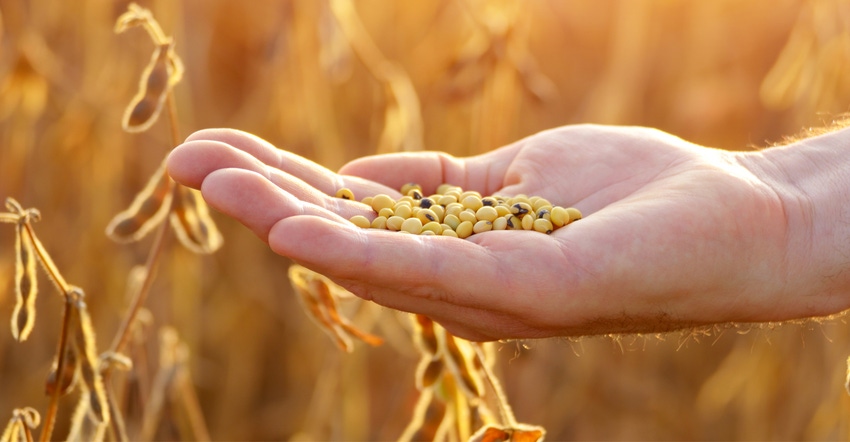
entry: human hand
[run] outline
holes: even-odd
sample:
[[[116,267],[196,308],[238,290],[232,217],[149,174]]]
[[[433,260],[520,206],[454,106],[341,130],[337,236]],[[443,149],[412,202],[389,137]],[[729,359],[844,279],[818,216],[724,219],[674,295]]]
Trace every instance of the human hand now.
[[[788,282],[801,273],[798,238],[789,234],[788,202],[754,172],[746,155],[701,147],[653,129],[593,126],[570,126],[543,132],[482,155],[461,159],[435,152],[403,153],[360,158],[343,167],[338,174],[243,132],[223,129],[198,131],[170,155],[167,170],[176,181],[200,189],[211,206],[247,225],[277,253],[327,276],[360,297],[391,308],[427,315],[460,337],[476,340],[658,331],[730,321],[768,321],[835,312],[846,300],[817,302],[790,294],[797,287]],[[420,184],[427,195],[444,181],[486,195],[537,194],[557,205],[578,207],[586,217],[549,235],[524,231],[489,231],[465,239],[416,236],[356,227],[346,219],[359,214],[375,217],[368,205],[332,197],[340,187],[350,187],[358,198],[379,193],[400,196],[396,189],[408,181]]]

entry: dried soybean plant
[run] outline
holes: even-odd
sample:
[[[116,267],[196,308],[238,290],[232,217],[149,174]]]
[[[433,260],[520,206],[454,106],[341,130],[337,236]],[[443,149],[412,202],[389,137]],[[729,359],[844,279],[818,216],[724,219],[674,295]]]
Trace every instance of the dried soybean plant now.
[[[96,351],[95,336],[81,289],[68,284],[35,233],[32,222],[40,220],[40,212],[34,208],[24,209],[14,198],[7,198],[6,207],[9,212],[0,213],[0,221],[16,224],[16,238],[15,242],[16,262],[15,281],[16,303],[11,323],[13,337],[20,342],[26,340],[34,327],[36,315],[34,300],[37,294],[37,261],[43,267],[65,302],[57,352],[45,384],[45,391],[50,398],[40,439],[49,441],[56,419],[59,397],[68,393],[77,385],[80,391],[78,421],[87,423],[93,434],[103,434],[112,420],[105,387],[100,368],[101,360]],[[22,408],[15,411],[0,441],[32,440],[32,430],[38,426],[41,420],[38,412],[31,408]]]
[[[425,316],[412,314],[411,339],[421,355],[414,381],[420,395],[410,420],[399,440],[539,441],[545,436],[544,428],[517,422],[493,369],[493,344],[477,344],[454,336]],[[374,43],[359,18],[352,2],[345,0],[329,0],[329,10],[339,27],[327,43],[334,45],[331,52],[339,53],[341,47],[350,47],[376,79],[384,85],[387,97],[383,129],[378,141],[377,153],[422,149],[422,126],[419,100],[408,76],[400,66],[386,59]],[[336,298],[344,299],[354,296],[324,276],[298,265],[289,268],[290,281],[308,315],[325,331],[342,351],[352,352],[352,337],[374,346],[380,344],[380,338],[358,330],[338,313]],[[387,221],[395,215],[396,201],[387,201],[385,207],[373,202],[378,199],[390,199],[387,195],[368,196],[362,201],[375,209],[375,220],[351,219],[361,227],[385,228],[421,234],[455,234],[458,226],[469,227],[470,235],[484,230],[472,230],[472,222],[458,219],[458,225],[449,226],[443,222],[448,201],[443,205],[433,200],[433,210],[442,209],[442,215],[434,214],[440,221],[427,217],[432,200],[423,197],[421,187],[410,185],[401,194],[410,201],[400,202],[399,214],[409,208],[407,216],[396,216],[400,225],[393,229],[379,221]],[[506,226],[513,221],[518,230],[536,220],[549,223],[549,229],[539,230],[547,234],[554,228],[550,221],[551,205],[543,199],[538,206],[527,199],[510,203],[518,206],[512,211],[506,200],[491,205],[487,199],[477,195],[478,209],[486,204]],[[542,86],[545,79],[533,78],[535,72],[526,60],[512,64],[521,74],[532,92],[543,98],[551,91]],[[552,215],[562,226],[581,217],[577,210],[558,207]],[[438,193],[458,192],[453,201],[457,206],[463,189],[446,185]],[[415,232],[400,227],[404,221],[421,221]],[[349,189],[340,189],[335,196],[353,200],[354,196]],[[439,226],[440,233],[423,228],[431,223]],[[494,220],[475,220],[492,225]]]
[[[77,388],[80,393],[78,404],[70,420],[69,440],[103,440],[107,435],[114,440],[129,440],[121,409],[118,405],[109,380],[114,369],[133,370],[133,361],[122,353],[138,330],[145,311],[142,306],[152,281],[153,272],[162,250],[167,226],[171,225],[181,243],[196,253],[212,253],[222,245],[222,238],[210,217],[207,206],[195,191],[177,185],[165,175],[164,165],[157,170],[129,208],[116,216],[106,230],[110,237],[121,242],[137,241],[158,227],[155,240],[144,268],[131,274],[131,305],[118,330],[108,351],[98,356],[95,335],[82,289],[68,284],[36,235],[32,225],[42,217],[37,209],[26,209],[11,197],[6,200],[6,212],[0,213],[0,222],[16,224],[15,251],[16,255],[15,276],[16,303],[11,321],[12,335],[19,342],[25,341],[33,329],[36,317],[35,304],[37,289],[36,262],[40,263],[65,301],[62,323],[56,354],[45,384],[45,392],[50,397],[40,437],[42,441],[51,440],[57,417],[59,398]],[[115,30],[119,33],[138,25],[147,30],[155,45],[154,53],[142,76],[138,93],[125,112],[122,127],[129,132],[141,132],[151,127],[164,107],[168,109],[173,143],[179,142],[175,106],[171,91],[183,75],[182,63],[174,51],[174,41],[165,35],[148,10],[131,3],[127,13],[119,17]],[[187,357],[185,346],[171,333],[171,338],[162,342],[163,354],[160,359],[160,368],[151,396],[155,398],[180,396],[178,407],[188,423],[180,432],[191,439],[209,439],[185,364]],[[42,423],[41,414],[29,407],[14,410],[12,418],[2,434],[1,441],[33,440],[32,431]],[[142,437],[155,438],[164,401],[152,401],[142,417]],[[163,222],[167,216],[171,223]]]

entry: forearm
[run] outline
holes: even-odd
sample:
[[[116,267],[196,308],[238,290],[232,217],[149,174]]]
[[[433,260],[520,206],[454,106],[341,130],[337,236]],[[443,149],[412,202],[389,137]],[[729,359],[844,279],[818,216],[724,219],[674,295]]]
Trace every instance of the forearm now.
[[[850,127],[819,136],[749,154],[746,161],[752,171],[774,191],[782,203],[787,225],[787,251],[786,260],[788,271],[786,287],[787,294],[798,302],[803,315],[820,316],[850,308]]]

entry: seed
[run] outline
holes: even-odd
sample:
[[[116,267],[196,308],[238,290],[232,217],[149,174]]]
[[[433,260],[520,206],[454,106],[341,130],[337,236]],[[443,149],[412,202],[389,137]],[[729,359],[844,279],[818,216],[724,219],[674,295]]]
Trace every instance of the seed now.
[[[550,213],[550,220],[555,228],[561,227],[569,222],[569,214],[565,208],[558,206],[553,207]]]
[[[461,200],[461,204],[466,208],[475,211],[479,210],[483,204],[480,196],[472,195],[467,195]]]
[[[427,223],[422,226],[422,233],[423,235],[426,231],[430,231],[436,234],[442,234],[443,229],[439,222],[432,221]]]
[[[474,211],[469,210],[471,209],[466,209],[459,214],[458,213],[458,218],[462,221],[470,221],[468,222],[474,223],[478,221]]]
[[[494,206],[497,211],[498,215],[503,217],[504,216],[511,214],[510,208],[507,206],[503,205],[499,204],[501,205]]]
[[[411,189],[406,195],[411,197],[415,200],[420,200],[423,198],[423,194],[422,194],[420,189]]]
[[[479,200],[483,197],[482,196],[479,192],[475,191],[465,191],[461,193],[459,200],[462,201],[469,196],[474,196],[478,198]]]
[[[394,211],[390,208],[383,208],[378,211],[378,216],[382,216],[388,218],[394,215]]]
[[[422,209],[415,215],[422,223],[435,222],[433,221],[439,222],[439,218],[437,216],[431,209]]]
[[[570,207],[570,208],[565,209],[569,215],[569,223],[579,220],[583,217],[581,213],[578,209]]]
[[[387,228],[387,224],[388,218],[384,216],[378,216],[371,222],[370,227],[374,229],[385,229]]]
[[[404,221],[401,225],[401,231],[403,231],[414,234],[419,234],[422,230],[423,225],[421,220],[418,218],[409,218],[404,220]]]
[[[340,198],[348,200],[355,200],[354,195],[352,190],[348,188],[340,188],[336,193],[336,198]]]
[[[507,227],[507,219],[504,217],[498,217],[500,218],[496,218],[493,222],[493,230],[505,230]]]
[[[401,230],[402,225],[405,220],[406,219],[399,216],[392,216],[387,219],[386,226],[388,230],[397,231]]]
[[[362,199],[361,202],[362,203],[371,207],[372,201],[373,201],[373,197],[371,196],[369,196]]]
[[[422,230],[419,234],[419,235],[424,236],[435,236],[437,235],[434,231],[430,230]]]
[[[371,222],[365,216],[361,215],[356,215],[352,217],[351,216],[350,221],[358,227],[363,228],[368,228],[371,226]]]
[[[523,230],[532,230],[533,228],[534,217],[530,215],[526,214],[526,216],[523,216],[521,220],[521,225]]]
[[[402,186],[400,190],[403,195],[408,195],[411,191],[416,190],[420,192],[420,194],[422,190],[421,186],[415,183],[407,183]]]
[[[395,203],[394,199],[388,195],[384,194],[381,194],[374,196],[371,202],[371,206],[376,212],[380,212],[381,208],[392,208]]]
[[[443,195],[438,198],[437,203],[441,205],[446,206],[453,203],[457,203],[458,199],[456,195]]]
[[[533,210],[533,209],[528,203],[524,202],[516,202],[511,207],[511,212],[515,215],[519,216],[524,215]]]
[[[454,202],[445,206],[445,214],[446,216],[451,215],[457,215],[465,209],[463,205],[459,203],[455,202]]]
[[[481,220],[481,221],[476,222],[473,227],[473,232],[476,233],[481,233],[487,231],[492,230],[494,224],[490,221],[485,220]]]
[[[543,218],[544,219],[550,220],[551,215],[549,210],[545,208],[544,208],[537,210],[536,218],[539,219]]]
[[[553,231],[553,226],[549,220],[541,218],[533,220],[533,229],[536,231],[549,234]]]
[[[443,206],[439,205],[431,205],[433,206],[429,209],[436,215],[438,220],[442,221],[444,219],[445,213],[445,209]]]
[[[422,198],[420,201],[420,207],[423,208],[430,208],[434,203],[433,199],[427,198]]]
[[[510,229],[521,229],[522,227],[522,223],[520,218],[514,215],[506,215],[505,218],[507,221],[507,227]]]
[[[403,218],[410,218],[413,212],[413,208],[411,206],[407,205],[397,205],[397,206],[394,211],[394,214]]]
[[[455,230],[459,238],[466,238],[473,234],[473,223],[470,221],[462,221]]]
[[[453,215],[446,215],[446,216],[443,221],[444,223],[448,225],[451,229],[456,230],[461,221],[457,216]]]
[[[486,206],[490,206],[494,207],[498,206],[498,201],[493,197],[485,197],[481,199],[483,205]]]
[[[450,190],[455,187],[449,184],[444,183],[444,184],[439,185],[436,190],[437,194],[444,194],[448,192]]]
[[[483,206],[477,210],[475,215],[478,220],[484,220],[492,222],[498,217],[498,212],[494,207],[488,206]]]
[[[538,197],[533,197],[530,199],[532,207],[535,211],[539,211],[541,209],[545,207],[550,207],[551,209],[552,205],[549,201],[544,198]]]
[[[441,234],[443,236],[449,236],[457,238],[459,237],[458,233],[456,231],[449,228],[444,228],[444,229]]]

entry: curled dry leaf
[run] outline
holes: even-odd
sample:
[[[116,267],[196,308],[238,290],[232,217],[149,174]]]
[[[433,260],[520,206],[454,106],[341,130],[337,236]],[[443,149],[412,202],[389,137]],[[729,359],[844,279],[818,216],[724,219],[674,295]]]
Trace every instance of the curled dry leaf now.
[[[40,425],[40,415],[33,407],[26,407],[13,410],[13,415],[0,437],[0,442],[29,442],[33,441],[32,431]]]
[[[164,161],[151,177],[146,185],[136,196],[131,206],[114,217],[107,227],[106,232],[109,237],[115,241],[124,243],[137,241],[141,239],[163,220],[168,210],[172,196],[171,188],[174,184],[166,173],[165,163]]]
[[[289,277],[294,290],[299,295],[302,305],[310,316],[334,341],[339,348],[347,352],[353,351],[353,344],[351,338],[355,338],[373,346],[381,345],[384,341],[380,337],[361,331],[354,326],[345,318],[340,315],[337,308],[335,297],[337,293],[347,293],[343,288],[337,285],[324,276],[299,265],[294,265],[289,268]]]
[[[223,243],[223,238],[210,215],[208,207],[198,191],[181,185],[177,185],[170,215],[171,224],[182,244],[195,253],[208,254],[212,253],[219,249]]]
[[[487,425],[483,427],[470,438],[470,442],[537,442],[542,441],[545,436],[545,428],[523,424],[517,424],[512,426],[499,426]]]

